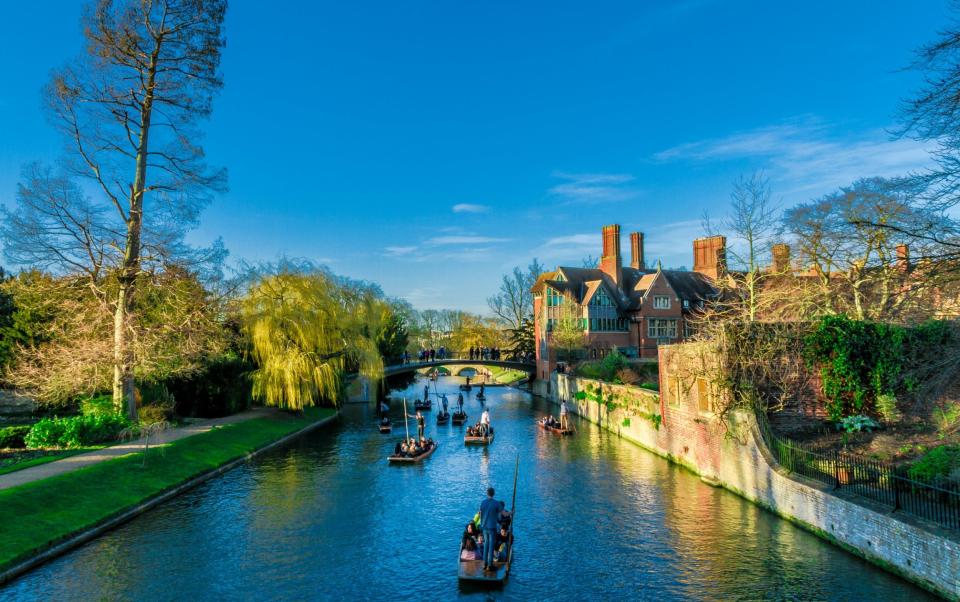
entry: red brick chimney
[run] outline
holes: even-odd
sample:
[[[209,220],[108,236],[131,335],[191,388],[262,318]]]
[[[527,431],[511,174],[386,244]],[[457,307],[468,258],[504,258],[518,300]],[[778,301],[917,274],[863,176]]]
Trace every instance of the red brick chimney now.
[[[620,245],[620,226],[615,224],[604,226],[602,232],[603,248],[599,266],[602,271],[611,277],[615,284],[619,286],[621,282],[622,268],[622,263]]]
[[[905,271],[910,270],[910,262],[909,249],[906,244],[900,244],[896,246],[896,262],[898,269]]]
[[[726,271],[726,238],[722,236],[713,236],[693,240],[694,265],[693,270],[715,280],[720,278]]]
[[[782,243],[772,245],[771,252],[773,260],[773,271],[781,275],[790,271],[791,257],[791,250],[789,245]]]
[[[640,232],[632,232],[630,235],[631,261],[630,266],[634,269],[645,269],[644,252],[644,235]]]

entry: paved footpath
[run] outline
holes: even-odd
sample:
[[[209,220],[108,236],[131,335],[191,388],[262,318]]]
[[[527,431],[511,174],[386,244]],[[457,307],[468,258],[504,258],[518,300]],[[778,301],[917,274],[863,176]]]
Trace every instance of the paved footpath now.
[[[0,490],[5,489],[67,473],[128,454],[141,451],[145,440],[141,438],[93,451],[75,455],[59,460],[5,474],[0,476]],[[160,445],[207,431],[219,426],[271,415],[275,410],[264,408],[257,408],[245,412],[221,418],[202,420],[166,430],[150,439],[150,446]]]

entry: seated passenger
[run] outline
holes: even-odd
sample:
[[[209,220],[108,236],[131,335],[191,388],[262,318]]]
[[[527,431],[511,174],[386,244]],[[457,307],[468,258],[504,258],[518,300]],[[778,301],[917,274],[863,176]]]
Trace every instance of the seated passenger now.
[[[477,543],[472,537],[465,536],[462,541],[460,560],[475,560],[482,559],[482,552]]]
[[[400,456],[403,451],[404,447],[402,443],[398,441],[395,447],[394,454],[396,456]]]

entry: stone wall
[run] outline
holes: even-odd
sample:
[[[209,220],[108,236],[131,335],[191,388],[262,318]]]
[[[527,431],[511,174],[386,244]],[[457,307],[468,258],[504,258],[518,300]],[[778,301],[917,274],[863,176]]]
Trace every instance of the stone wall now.
[[[868,501],[836,493],[818,483],[788,473],[773,461],[758,435],[754,418],[748,413],[731,413],[723,423],[711,412],[721,400],[711,378],[713,357],[708,347],[690,344],[661,347],[660,357],[661,394],[627,386],[618,386],[564,374],[552,374],[550,380],[534,382],[533,392],[556,402],[566,400],[572,412],[699,474],[708,483],[724,487],[842,547],[945,597],[960,600],[960,535],[902,513],[893,513]]]

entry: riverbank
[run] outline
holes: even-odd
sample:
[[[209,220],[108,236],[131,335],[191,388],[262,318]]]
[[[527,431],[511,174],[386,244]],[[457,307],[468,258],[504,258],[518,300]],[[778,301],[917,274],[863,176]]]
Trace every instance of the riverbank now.
[[[960,535],[901,512],[893,513],[868,501],[835,491],[786,471],[773,460],[760,440],[752,416],[739,413],[728,416],[729,424],[722,424],[699,398],[699,387],[674,387],[675,393],[665,397],[640,388],[612,385],[588,379],[554,373],[549,381],[535,381],[533,392],[555,404],[566,400],[571,412],[621,437],[692,471],[707,483],[725,488],[836,545],[943,597],[960,601]],[[671,362],[661,362],[661,382],[670,382],[667,377],[679,378],[668,372]],[[675,360],[672,349],[666,356]]]
[[[150,450],[144,463],[143,451],[139,451],[74,471],[0,491],[0,521],[4,535],[0,542],[0,584],[8,581],[39,564],[80,544],[203,481],[231,469],[255,455],[334,420],[336,415],[333,409],[310,408],[301,417],[279,412],[264,417],[218,427]]]

